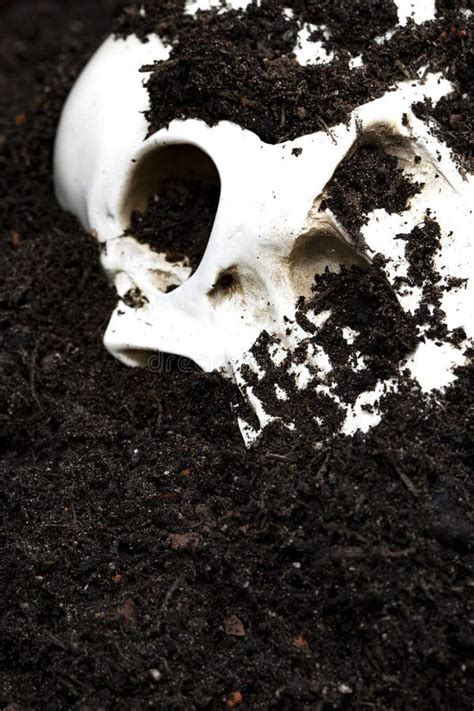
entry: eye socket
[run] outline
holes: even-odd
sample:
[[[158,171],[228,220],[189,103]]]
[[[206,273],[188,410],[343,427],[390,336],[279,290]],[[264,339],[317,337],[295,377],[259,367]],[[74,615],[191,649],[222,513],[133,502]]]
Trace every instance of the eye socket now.
[[[215,218],[220,196],[220,178],[215,164],[205,152],[194,146],[180,144],[157,148],[145,154],[132,171],[125,193],[123,204],[122,217],[125,233],[150,246],[153,250],[164,254],[170,263],[184,263],[194,271],[199,264],[205,251]]]

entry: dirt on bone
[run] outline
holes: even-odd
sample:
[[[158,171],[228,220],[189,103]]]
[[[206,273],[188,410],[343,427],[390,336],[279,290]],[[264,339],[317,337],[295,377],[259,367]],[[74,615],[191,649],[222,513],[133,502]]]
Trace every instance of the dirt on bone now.
[[[378,208],[386,210],[389,214],[403,212],[409,205],[409,199],[421,191],[422,187],[405,176],[402,169],[398,167],[397,158],[388,154],[380,147],[373,145],[362,145],[348,158],[339,165],[328,186],[325,198],[321,205],[321,210],[330,209],[355,240],[361,241],[360,229],[368,220],[368,213]]]
[[[332,272],[328,270],[316,277],[311,300],[300,298],[295,321],[303,331],[302,343],[278,365],[271,356],[275,343],[264,336],[252,347],[252,354],[263,376],[259,377],[246,364],[240,375],[259,400],[265,412],[322,443],[339,431],[343,431],[347,415],[359,396],[381,385],[386,393],[395,386],[391,379],[398,380],[401,362],[409,357],[427,336],[459,344],[465,337],[464,331],[456,329],[450,333],[445,321],[446,315],[441,307],[443,293],[450,288],[435,267],[435,256],[441,245],[441,227],[427,214],[424,221],[409,233],[395,235],[395,239],[405,241],[405,255],[408,265],[406,277],[397,277],[392,288],[383,271],[387,261],[382,254],[372,255],[370,265]],[[424,188],[405,175],[395,158],[374,145],[361,145],[338,167],[326,188],[321,209],[330,209],[345,229],[355,248],[363,253],[366,246],[360,228],[368,222],[369,213],[376,209],[401,214],[408,207],[410,199]],[[413,314],[404,311],[396,297],[414,285],[422,289],[420,304]],[[330,363],[330,371],[314,362],[308,366],[308,352],[316,354],[322,348]],[[364,403],[363,410],[385,414],[385,401],[383,397],[376,407]],[[300,390],[301,367],[308,370],[309,385]],[[318,327],[313,324],[323,317]]]
[[[383,421],[367,434],[338,435],[323,447],[311,430],[291,431],[273,422],[253,449],[245,450],[228,402],[239,396],[232,385],[215,374],[125,368],[105,353],[101,337],[117,299],[100,269],[96,245],[72,218],[57,208],[51,184],[51,152],[60,109],[76,75],[110,26],[106,0],[18,1],[1,8],[0,77],[0,474],[0,706],[10,709],[221,708],[230,702],[243,709],[372,708],[471,709],[472,632],[468,626],[473,554],[473,368],[461,368],[452,387],[430,399],[410,380],[404,381],[399,393],[387,394]],[[228,620],[238,618],[246,635],[227,635]],[[169,9],[174,3],[144,2],[148,13]],[[331,407],[335,430],[341,416],[336,407],[320,400],[318,412]],[[419,269],[430,270],[429,257],[421,254]],[[396,62],[398,50],[391,44],[386,53]]]
[[[326,442],[343,428],[348,406],[354,405],[359,395],[374,390],[377,384],[399,376],[399,363],[412,353],[420,341],[415,317],[403,311],[383,272],[373,264],[364,271],[357,267],[344,268],[338,273],[327,271],[316,278],[313,298],[300,299],[295,319],[305,334],[300,345],[279,366],[271,360],[272,341],[263,335],[250,351],[264,375],[259,378],[246,366],[241,374],[245,382],[249,384],[267,414],[293,426],[300,437],[304,433],[315,442]],[[330,371],[317,365],[317,361],[308,366],[308,348],[317,353],[322,348],[331,365]],[[301,389],[298,384],[299,365],[309,369],[310,383]],[[324,322],[316,328],[313,321],[324,314]],[[385,415],[384,400],[376,408]]]
[[[472,129],[474,114],[472,87],[474,62],[472,36],[474,16],[462,12],[468,5],[459,1],[439,2],[437,19],[418,25],[410,21],[406,27],[396,27],[396,7],[390,0],[355,2],[346,1],[313,3],[302,0],[263,0],[258,4],[251,3],[246,11],[198,12],[195,16],[182,14],[183,0],[168,0],[162,11],[153,0],[127,2],[127,12],[118,15],[116,30],[121,35],[137,32],[143,39],[148,32],[162,28],[171,43],[170,59],[149,67],[148,91],[152,102],[148,115],[151,133],[167,125],[174,118],[200,118],[212,125],[224,119],[233,121],[255,132],[266,142],[275,143],[324,129],[345,120],[349,111],[371,99],[380,96],[396,82],[417,77],[419,72],[442,71],[454,84],[453,94],[441,101],[433,115],[434,129],[456,152],[467,169],[472,169]],[[328,64],[301,66],[293,59],[298,35],[307,22],[313,22],[311,39],[322,43],[336,57]],[[360,67],[351,66],[351,60],[360,55],[363,63]],[[375,43],[376,37],[385,39]]]
[[[219,186],[188,179],[169,179],[161,184],[159,194],[150,196],[145,212],[133,211],[131,218],[131,223],[126,233],[132,235],[139,241],[145,243],[158,252],[166,252],[169,262],[184,261],[191,266],[193,271],[197,268],[207,246],[218,205],[220,190]]]

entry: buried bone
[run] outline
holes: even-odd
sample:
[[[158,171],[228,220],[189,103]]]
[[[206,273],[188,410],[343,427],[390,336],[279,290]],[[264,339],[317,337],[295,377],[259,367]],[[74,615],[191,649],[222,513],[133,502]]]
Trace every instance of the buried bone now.
[[[432,257],[443,280],[456,279],[465,286],[442,293],[440,307],[446,315],[446,327],[472,336],[472,252],[469,201],[473,185],[460,174],[449,151],[411,111],[412,103],[428,98],[434,103],[451,91],[451,84],[437,75],[399,84],[383,96],[353,111],[348,122],[277,146],[264,143],[253,133],[225,120],[210,128],[202,120],[177,120],[147,138],[147,125],[143,114],[149,102],[138,71],[142,65],[168,57],[169,51],[155,35],[144,45],[133,35],[125,40],[108,38],[85,69],[66,103],[58,132],[55,155],[55,181],[58,198],[100,241],[102,263],[120,298],[104,337],[105,348],[126,365],[144,365],[151,352],[161,351],[189,358],[206,371],[218,370],[235,379],[259,419],[259,427],[251,428],[241,420],[241,430],[248,443],[257,437],[260,429],[278,416],[269,413],[247,378],[253,367],[261,379],[266,373],[256,366],[251,350],[262,332],[271,336],[271,361],[279,367],[285,362],[299,390],[315,385],[320,396],[341,406],[345,414],[339,426],[347,433],[373,425],[378,417],[367,412],[378,393],[397,388],[395,373],[371,383],[356,402],[346,403],[331,375],[335,365],[316,335],[324,325],[324,313],[302,313],[300,296],[311,302],[315,277],[348,269],[368,270],[374,260],[402,311],[413,315],[420,307],[424,288],[410,280],[405,241],[401,238],[429,219],[440,225],[439,250]],[[215,187],[220,199],[206,248],[196,270],[185,255],[173,255],[136,240],[132,228],[134,216],[145,211],[148,199],[169,182],[180,178]],[[356,231],[331,205],[331,181],[340,167],[363,146],[371,146],[395,158],[404,175],[418,185],[403,209],[392,213],[376,208],[367,214]],[[407,369],[425,391],[450,384],[454,368],[464,362],[464,340],[454,343],[424,334],[424,324],[417,324],[419,340],[403,357],[399,367]],[[276,393],[282,403],[288,395],[281,387]],[[363,357],[352,368],[364,369]],[[330,303],[325,318],[331,318]]]

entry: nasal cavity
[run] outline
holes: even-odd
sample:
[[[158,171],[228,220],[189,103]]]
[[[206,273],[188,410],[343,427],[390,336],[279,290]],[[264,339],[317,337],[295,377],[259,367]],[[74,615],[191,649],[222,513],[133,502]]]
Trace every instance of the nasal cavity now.
[[[166,259],[172,263],[183,263],[194,271],[199,264],[205,251],[215,218],[220,196],[220,178],[215,164],[205,152],[191,145],[179,144],[174,146],[161,147],[149,152],[136,164],[128,186],[124,203],[123,218],[125,234],[131,235],[140,242],[148,244],[152,250],[166,254]]]
[[[321,229],[313,229],[302,235],[297,239],[289,258],[290,277],[295,296],[310,296],[316,276],[328,271],[338,273],[345,267],[357,266],[361,269],[365,269],[369,266],[367,260],[359,253],[353,245],[347,242],[343,236],[337,233],[336,229],[325,227]]]

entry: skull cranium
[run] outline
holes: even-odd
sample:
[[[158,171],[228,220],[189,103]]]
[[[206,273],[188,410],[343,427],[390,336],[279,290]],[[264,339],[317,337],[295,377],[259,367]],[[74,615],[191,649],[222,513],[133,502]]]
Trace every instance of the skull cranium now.
[[[198,120],[176,120],[148,138],[144,115],[148,99],[138,71],[142,65],[168,57],[168,50],[156,35],[143,44],[134,35],[124,39],[108,38],[81,75],[65,106],[58,133],[55,154],[55,180],[59,200],[102,243],[101,261],[122,299],[113,314],[103,341],[110,352],[127,365],[143,365],[151,352],[160,351],[185,356],[207,371],[218,369],[231,375],[262,330],[285,337],[285,320],[293,318],[298,295],[309,293],[315,273],[344,264],[362,264],[370,255],[359,253],[348,235],[329,210],[320,210],[324,190],[339,164],[361,142],[374,142],[398,157],[401,165],[413,170],[413,155],[422,156],[415,173],[426,187],[402,222],[416,224],[436,198],[439,222],[448,233],[455,204],[464,212],[470,184],[462,179],[445,147],[434,140],[428,129],[411,111],[412,102],[429,97],[435,102],[452,88],[449,82],[431,74],[425,81],[405,82],[386,95],[355,110],[346,124],[277,145],[264,144],[255,134],[225,120],[212,128]],[[160,181],[172,176],[201,178],[220,184],[220,199],[208,246],[194,274],[185,262],[173,262],[125,233],[133,209],[143,208],[149,195],[160,190]],[[390,256],[385,273],[391,284],[407,267],[393,240],[401,216],[393,216],[389,228],[370,222],[365,237],[370,249]],[[452,275],[466,277],[466,255],[470,247],[468,226],[460,223],[455,238],[447,239],[443,256]],[[466,306],[472,296],[467,288],[461,295],[451,296],[450,327],[466,326]],[[429,388],[449,383],[449,369],[463,360],[459,354],[449,351],[429,381]],[[122,301],[132,289],[141,293],[140,308]],[[413,357],[413,372],[423,378],[424,354]],[[413,308],[414,291],[406,295],[404,307]]]

